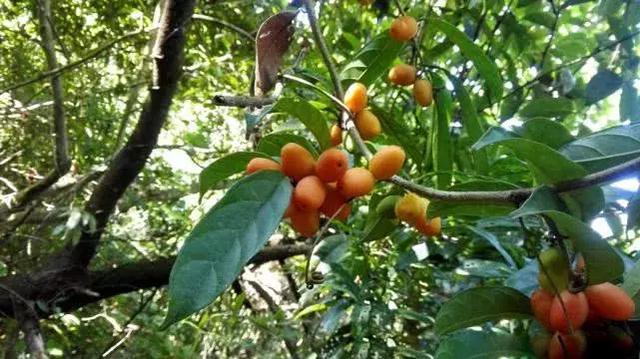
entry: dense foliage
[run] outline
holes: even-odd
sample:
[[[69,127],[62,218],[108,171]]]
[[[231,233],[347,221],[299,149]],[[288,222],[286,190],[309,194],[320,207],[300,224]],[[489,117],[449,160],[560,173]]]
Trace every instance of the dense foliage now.
[[[640,206],[637,177],[640,170],[640,2],[634,0],[376,1],[319,1],[314,4],[317,22],[309,20],[304,1],[198,1],[191,17],[192,1],[0,1],[0,228],[0,333],[7,358],[31,350],[41,334],[47,356],[96,357],[105,354],[121,357],[409,357],[466,358],[471,355],[533,357],[532,332],[540,330],[528,299],[539,286],[537,256],[547,248],[560,249],[571,263],[570,287],[610,282],[620,285],[637,302],[640,285],[636,253]],[[385,145],[399,145],[407,155],[400,180],[379,181],[371,193],[353,200],[347,221],[328,221],[316,237],[299,236],[283,218],[293,187],[284,175],[267,171],[242,175],[252,157],[279,158],[282,146],[294,141],[316,156],[331,146],[331,126],[345,125],[343,144],[352,167],[368,167],[366,151],[376,152]],[[430,200],[427,216],[442,218],[442,234],[429,237],[376,209],[383,198],[415,192]],[[342,114],[341,91],[356,81],[367,86],[369,108],[380,120],[381,132],[363,145],[346,134],[353,122]],[[265,19],[288,10],[285,31],[270,39],[258,63],[276,62],[270,73],[276,89],[255,80],[255,36]],[[398,63],[414,64],[420,77],[433,83],[434,101],[428,108],[416,104],[410,88],[390,84],[386,74]],[[414,40],[402,44],[388,36],[391,22],[403,13],[416,17],[421,28]],[[606,325],[619,339],[632,341],[624,355],[636,355],[639,331],[633,321]],[[60,123],[68,140],[68,167],[61,145]],[[329,57],[325,59],[319,41],[326,43]],[[320,39],[311,32],[318,25]]]

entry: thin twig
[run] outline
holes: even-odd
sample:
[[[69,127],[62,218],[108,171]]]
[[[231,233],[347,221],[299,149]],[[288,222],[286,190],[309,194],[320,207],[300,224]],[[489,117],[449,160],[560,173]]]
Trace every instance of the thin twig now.
[[[274,103],[276,99],[271,97],[242,96],[220,95],[215,95],[212,100],[212,104],[219,106],[242,107],[262,107]]]
[[[254,36],[247,31],[239,27],[238,26],[217,18],[201,14],[195,14],[191,17],[195,20],[201,20],[214,23],[231,30],[237,33],[243,37],[251,43],[254,41]]]

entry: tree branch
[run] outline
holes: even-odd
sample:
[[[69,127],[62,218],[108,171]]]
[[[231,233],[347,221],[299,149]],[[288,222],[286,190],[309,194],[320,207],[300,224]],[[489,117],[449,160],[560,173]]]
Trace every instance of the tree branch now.
[[[255,36],[250,34],[249,32],[235,25],[220,19],[213,17],[201,14],[195,14],[191,17],[195,20],[201,20],[217,24],[221,26],[231,30],[235,32],[243,37],[251,43],[253,43],[255,39]]]
[[[119,199],[141,171],[157,142],[158,136],[167,117],[177,85],[182,73],[182,57],[185,40],[185,26],[193,12],[194,0],[171,0],[166,2],[157,36],[156,47],[154,54],[155,66],[153,87],[135,128],[127,143],[117,154],[85,206],[86,211],[94,215],[97,229],[93,232],[85,231],[71,253],[71,259],[74,264],[86,267],[95,254],[103,231]]]
[[[277,100],[275,98],[267,97],[238,96],[220,95],[215,95],[212,100],[213,104],[217,106],[242,107],[262,107],[273,103]]]
[[[42,359],[47,358],[44,342],[38,318],[33,307],[33,303],[17,303],[16,308],[18,311],[18,321],[20,324],[21,329],[24,334],[24,338],[27,349],[33,358],[38,359]]]

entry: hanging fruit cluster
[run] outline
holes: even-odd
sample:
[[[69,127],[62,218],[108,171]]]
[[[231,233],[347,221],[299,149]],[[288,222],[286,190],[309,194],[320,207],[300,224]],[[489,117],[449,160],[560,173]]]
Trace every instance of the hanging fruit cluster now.
[[[347,155],[344,151],[334,148],[327,149],[316,160],[309,151],[295,143],[289,143],[282,147],[280,157],[280,163],[270,159],[260,158],[254,158],[247,164],[246,173],[249,174],[261,170],[275,170],[280,171],[289,177],[294,185],[294,189],[290,204],[283,217],[290,219],[293,229],[302,235],[310,237],[316,234],[320,226],[320,216],[324,214],[328,218],[335,218],[344,221],[348,218],[351,210],[350,201],[355,198],[367,195],[373,188],[377,180],[384,180],[390,178],[402,168],[405,160],[405,153],[399,146],[390,146],[384,147],[374,155],[369,164],[369,169],[361,168],[349,168],[349,163]]]
[[[539,265],[540,273],[538,279],[540,287],[531,295],[531,304],[534,315],[539,322],[548,332],[540,331],[532,338],[532,346],[540,358],[584,358],[588,344],[590,353],[596,350],[602,350],[603,345],[611,346],[610,353],[618,351],[621,355],[633,348],[633,341],[629,335],[617,326],[615,322],[629,320],[635,311],[635,303],[620,287],[608,282],[588,286],[582,290],[574,290],[570,284],[571,272],[567,256],[557,248],[551,248],[542,252],[539,257]],[[585,270],[583,262],[578,265],[577,271]]]

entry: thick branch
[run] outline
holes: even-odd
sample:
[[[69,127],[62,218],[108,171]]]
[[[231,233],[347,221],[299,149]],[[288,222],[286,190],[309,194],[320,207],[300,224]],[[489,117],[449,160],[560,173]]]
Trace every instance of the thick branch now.
[[[214,105],[218,106],[241,107],[262,107],[274,103],[276,99],[268,97],[237,96],[221,95],[215,95],[212,101]]]
[[[155,71],[154,85],[146,102],[135,129],[124,148],[118,153],[87,203],[85,210],[95,216],[97,226],[97,230],[93,232],[84,232],[76,246],[72,249],[71,258],[75,264],[86,267],[95,254],[102,234],[109,218],[115,207],[117,202],[142,169],[156,144],[161,129],[166,120],[172,100],[182,73],[182,56],[185,40],[185,26],[193,12],[195,0],[175,0],[166,2],[157,36],[156,51],[154,51]]]
[[[33,303],[18,303],[16,306],[19,311],[19,316],[18,320],[20,324],[21,329],[24,334],[24,338],[27,349],[33,358],[38,359],[42,359],[47,358],[44,342],[38,318],[33,307]]]

